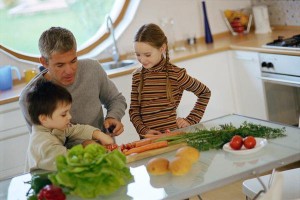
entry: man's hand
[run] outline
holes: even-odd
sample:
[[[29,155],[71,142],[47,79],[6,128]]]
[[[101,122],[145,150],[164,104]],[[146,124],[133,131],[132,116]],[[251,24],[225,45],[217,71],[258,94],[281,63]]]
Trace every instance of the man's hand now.
[[[104,128],[108,130],[110,130],[110,132],[112,135],[113,136],[117,136],[121,134],[124,130],[124,128],[123,124],[119,121],[113,118],[106,118],[104,122]]]

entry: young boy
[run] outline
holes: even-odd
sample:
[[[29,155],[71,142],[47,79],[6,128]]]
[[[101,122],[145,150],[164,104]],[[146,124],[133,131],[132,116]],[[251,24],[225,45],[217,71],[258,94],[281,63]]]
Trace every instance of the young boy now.
[[[65,155],[68,149],[77,144],[87,144],[99,142],[101,144],[111,144],[114,142],[112,138],[96,128],[89,125],[71,125],[70,122],[71,116],[70,111],[72,100],[71,94],[64,88],[49,81],[40,80],[34,88],[27,94],[28,110],[31,119],[33,123],[32,132],[30,135],[29,147],[28,148],[26,166],[26,171],[33,171],[39,169],[54,171],[56,168],[55,160],[58,155]]]

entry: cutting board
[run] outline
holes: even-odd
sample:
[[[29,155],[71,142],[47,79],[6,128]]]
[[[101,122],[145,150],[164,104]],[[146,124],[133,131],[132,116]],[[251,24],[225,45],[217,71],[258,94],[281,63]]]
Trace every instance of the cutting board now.
[[[133,154],[126,156],[127,160],[127,163],[129,163],[146,158],[158,155],[164,153],[169,152],[174,150],[179,149],[179,148],[187,145],[186,143],[179,143],[181,144],[170,145],[170,146],[157,149],[147,151],[140,153]]]

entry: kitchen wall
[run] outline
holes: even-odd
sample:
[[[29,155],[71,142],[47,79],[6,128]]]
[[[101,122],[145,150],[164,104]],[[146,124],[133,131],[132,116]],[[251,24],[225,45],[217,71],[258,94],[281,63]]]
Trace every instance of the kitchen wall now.
[[[300,11],[299,13],[300,7],[300,1],[298,0],[251,0],[253,6],[254,5],[259,5],[264,4],[262,5],[267,5],[269,14],[270,24],[273,25],[283,25],[296,26],[300,26]]]
[[[118,45],[121,53],[128,53],[133,51],[133,46],[132,42],[135,33],[139,27],[146,23],[155,23],[162,26],[162,21],[173,19],[174,22],[173,31],[169,32],[165,29],[166,34],[169,40],[173,38],[171,34],[173,33],[175,40],[184,40],[190,37],[200,37],[204,35],[204,29],[202,9],[202,0],[141,0],[139,6],[131,23],[118,39]],[[247,7],[251,7],[251,0],[207,0],[206,3],[207,12],[212,34],[228,31],[225,23],[220,12],[226,9],[237,9]],[[95,57],[98,59],[109,57],[109,53],[105,52]]]
[[[156,23],[160,25],[162,20],[167,19],[174,19],[174,38],[177,40],[182,40],[191,37],[200,37],[204,35],[204,26],[203,24],[201,0],[141,0],[138,6],[136,13],[129,13],[134,15],[131,23],[122,33],[118,33],[118,29],[115,30],[117,37],[119,50],[121,54],[133,52],[133,46],[132,41],[135,33],[139,27],[146,23]],[[220,33],[228,30],[221,15],[221,10],[229,8],[236,8],[251,7],[251,0],[232,0],[228,1],[220,0],[207,0],[207,4],[206,4],[209,21],[212,33]],[[0,66],[10,64],[19,67],[21,71],[30,67],[36,67],[39,63],[33,64],[24,63],[17,60],[12,56],[6,55],[0,50]],[[111,51],[102,51],[101,54],[93,52],[91,53],[93,58],[100,59],[111,57]],[[133,2],[138,0],[132,0]]]
[[[174,23],[173,31],[171,32],[166,32],[169,40],[173,39],[171,33],[173,33],[176,40],[184,40],[190,37],[204,37],[204,30],[201,0],[140,0],[136,13],[133,14],[131,24],[124,30],[120,31],[116,30],[119,49],[121,54],[133,52],[132,41],[135,33],[141,25],[152,22],[161,25],[162,20],[173,19]],[[222,18],[221,11],[227,9],[236,9],[248,7],[259,4],[267,4],[269,11],[271,25],[293,25],[300,26],[300,16],[299,12],[300,8],[300,1],[292,0],[206,0],[207,12],[211,30],[214,35],[228,30],[223,19]],[[28,68],[35,67],[39,64],[37,63],[25,62],[18,60],[14,57],[6,54],[0,50],[0,66],[7,65],[7,64],[19,67],[21,71]],[[101,54],[93,52],[93,58],[100,59],[111,57],[111,51],[102,51]]]
[[[201,0],[141,0],[138,8],[133,20],[129,26],[118,39],[119,48],[121,53],[133,52],[131,40],[133,40],[134,34],[141,25],[152,22],[161,25],[163,20],[173,19],[174,23],[173,32],[174,36],[165,29],[167,35],[169,40],[184,40],[190,37],[204,37],[204,27]],[[206,5],[209,22],[212,34],[215,34],[228,31],[221,14],[221,10],[229,9],[250,8],[254,5],[267,5],[269,13],[271,27],[273,25],[277,25],[300,26],[300,1],[296,0],[206,0]],[[109,52],[105,52],[95,57],[99,59],[106,58],[110,56]]]

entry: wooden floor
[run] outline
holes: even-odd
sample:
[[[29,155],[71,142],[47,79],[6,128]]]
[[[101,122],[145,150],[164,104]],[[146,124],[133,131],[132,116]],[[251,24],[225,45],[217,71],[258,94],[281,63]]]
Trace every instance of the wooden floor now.
[[[229,185],[210,191],[206,193],[201,194],[201,196],[202,200],[245,200],[246,198],[242,191],[242,184],[244,180],[239,180],[241,181],[237,181]],[[299,168],[300,166],[300,161],[298,161],[287,166],[280,168],[276,169],[279,171],[296,168]],[[188,200],[199,200],[199,198],[195,196],[196,197],[192,197]],[[271,172],[266,173],[267,174]]]

